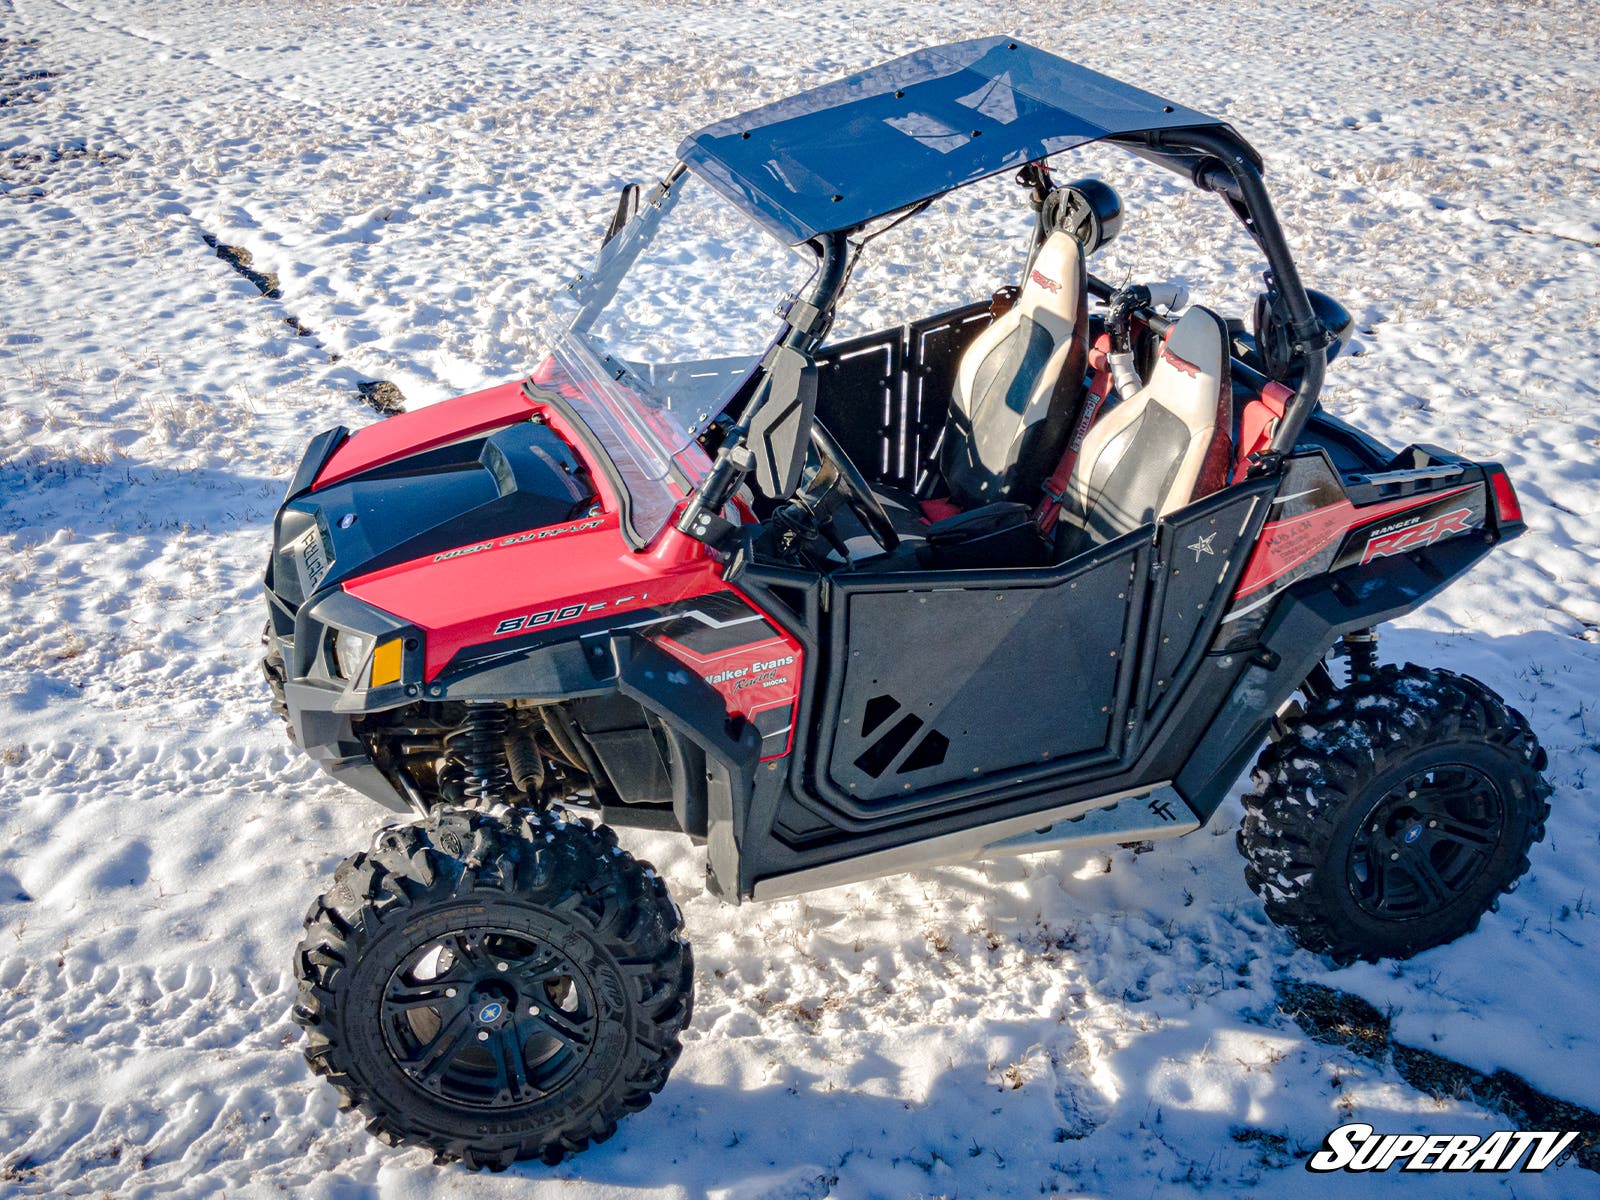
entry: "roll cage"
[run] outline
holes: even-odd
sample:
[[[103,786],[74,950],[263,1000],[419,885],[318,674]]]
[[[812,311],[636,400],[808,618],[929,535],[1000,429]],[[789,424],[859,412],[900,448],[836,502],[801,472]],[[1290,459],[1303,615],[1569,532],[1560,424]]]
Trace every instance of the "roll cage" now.
[[[1283,376],[1294,381],[1295,392],[1253,473],[1277,472],[1317,405],[1332,337],[1317,316],[1266,190],[1260,155],[1228,124],[1003,36],[935,47],[707,127],[684,140],[673,176],[692,170],[774,236],[810,246],[820,261],[809,289],[786,304],[776,341],[751,380],[751,399],[724,438],[714,465],[678,522],[680,531],[704,539],[712,523],[705,515],[719,511],[752,465],[747,436],[765,407],[794,403],[784,379],[795,380],[823,344],[861,242],[858,237],[875,222],[902,217],[946,193],[1012,169],[1032,188],[1036,207],[1051,184],[1047,158],[1093,141],[1111,142],[1221,196],[1267,258],[1266,299],[1274,320],[1288,333],[1290,358]],[[1090,293],[1107,300],[1116,289],[1090,274]],[[1157,313],[1135,313],[1159,332],[1166,324]],[[1034,249],[1049,233],[1040,223]]]

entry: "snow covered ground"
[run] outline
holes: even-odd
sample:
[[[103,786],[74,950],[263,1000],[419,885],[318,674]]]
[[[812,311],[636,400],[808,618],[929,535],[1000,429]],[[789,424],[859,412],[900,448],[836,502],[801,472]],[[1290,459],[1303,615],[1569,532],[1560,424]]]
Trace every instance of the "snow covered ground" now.
[[[1344,5],[940,0],[518,5],[293,0],[0,0],[0,969],[0,1194],[395,1196],[715,1196],[1361,1194],[1369,1181],[1307,1175],[1298,1162],[1334,1124],[1360,1118],[1388,1131],[1486,1132],[1507,1119],[1311,1039],[1277,1010],[1276,979],[1320,980],[1390,1012],[1397,1039],[1600,1110],[1600,594],[1600,443],[1595,342],[1600,311],[1600,28],[1589,0],[1539,0],[1512,8],[1356,0]],[[1271,927],[1240,877],[1231,804],[1206,833],[1156,847],[947,868],[736,911],[700,895],[698,853],[664,837],[630,836],[683,900],[699,966],[697,1017],[669,1088],[610,1142],[564,1165],[481,1178],[376,1146],[302,1065],[288,1011],[299,916],[340,857],[365,843],[380,811],[323,779],[283,742],[256,669],[259,573],[272,508],[304,440],[320,427],[369,421],[356,384],[390,379],[414,405],[517,375],[529,367],[538,293],[586,260],[620,183],[661,172],[681,135],[702,123],[929,42],[1006,31],[1235,121],[1260,149],[1309,282],[1342,298],[1360,321],[1362,354],[1334,368],[1326,403],[1397,444],[1419,440],[1508,464],[1532,529],[1385,639],[1388,654],[1475,673],[1527,712],[1550,752],[1555,811],[1524,886],[1470,938],[1405,963],[1332,970]],[[1218,243],[1216,202],[1101,155],[1131,208],[1118,268],[1185,278],[1205,301],[1237,312],[1259,260],[1241,239]],[[1570,1163],[1541,1177],[1406,1178],[1419,1195],[1593,1196],[1595,1176]],[[997,283],[931,231],[902,260],[934,262],[973,296]],[[280,285],[270,299],[213,253],[206,239],[244,248]]]

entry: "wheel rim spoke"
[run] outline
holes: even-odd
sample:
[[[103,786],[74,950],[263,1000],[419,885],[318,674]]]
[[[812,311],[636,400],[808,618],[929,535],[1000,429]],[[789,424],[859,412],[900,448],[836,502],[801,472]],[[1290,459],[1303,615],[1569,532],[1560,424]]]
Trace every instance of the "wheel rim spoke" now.
[[[409,1068],[422,1080],[430,1082],[453,1063],[457,1057],[474,1039],[470,1013],[464,1005],[441,1026],[439,1032],[422,1049],[418,1057],[409,1064]]]
[[[1439,873],[1426,849],[1420,849],[1404,863],[1406,871],[1416,883],[1427,902],[1435,906],[1441,906],[1453,898],[1453,891]]]
[[[1391,880],[1388,862],[1374,851],[1368,857],[1368,884],[1373,905],[1380,910],[1388,910],[1394,901],[1391,892]]]
[[[521,1099],[529,1091],[523,1052],[523,1047],[526,1040],[524,1024],[514,1019],[501,1028],[493,1040],[499,1086],[514,1099]]]
[[[447,994],[448,989],[443,979],[407,987],[392,987],[386,995],[384,1002],[385,1008],[392,1012],[407,1012],[425,1008],[439,1011],[446,1018],[465,1005],[458,992],[454,997]]]
[[[512,966],[512,972],[521,984],[528,986],[544,982],[565,973],[565,965],[562,956],[556,951],[546,946],[538,946],[533,953],[515,961]]]
[[[1438,826],[1430,831],[1434,840],[1454,844],[1476,853],[1485,852],[1495,844],[1496,839],[1492,831],[1455,820],[1444,819],[1439,821]]]
[[[480,954],[481,944],[473,944],[465,934],[453,934],[444,939],[443,945],[451,954],[454,961],[447,975],[471,970],[479,965],[481,961]]]
[[[565,1045],[575,1049],[587,1047],[592,1042],[595,1023],[593,1017],[577,1013],[570,1013],[558,1007],[542,1007],[537,1016],[530,1018],[541,1027],[541,1031],[549,1034]]]

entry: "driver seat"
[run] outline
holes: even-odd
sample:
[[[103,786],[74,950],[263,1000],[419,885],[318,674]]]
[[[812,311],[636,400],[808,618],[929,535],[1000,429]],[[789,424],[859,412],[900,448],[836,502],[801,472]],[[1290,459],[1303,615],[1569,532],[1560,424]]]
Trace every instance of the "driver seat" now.
[[[1038,498],[1040,483],[1051,474],[1082,401],[1088,352],[1087,278],[1082,242],[1069,233],[1059,229],[1046,237],[1012,306],[978,335],[959,362],[942,448],[941,471],[955,506],[966,511],[999,501],[1031,503]]]

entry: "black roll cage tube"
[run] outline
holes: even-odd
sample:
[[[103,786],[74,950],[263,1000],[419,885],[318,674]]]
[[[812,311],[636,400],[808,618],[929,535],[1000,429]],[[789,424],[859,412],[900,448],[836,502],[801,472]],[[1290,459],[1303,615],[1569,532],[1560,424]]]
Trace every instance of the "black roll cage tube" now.
[[[1293,401],[1288,405],[1272,439],[1269,452],[1279,456],[1290,454],[1316,405],[1325,376],[1329,335],[1315,314],[1261,176],[1253,150],[1238,135],[1225,128],[1203,127],[1151,132],[1145,136],[1153,149],[1191,149],[1206,155],[1196,165],[1191,179],[1198,187],[1221,194],[1265,254],[1269,265],[1268,300],[1281,303],[1294,350],[1300,359],[1303,373]]]
[[[808,295],[792,299],[784,315],[786,330],[775,342],[760,367],[765,372],[774,352],[787,347],[808,356],[821,342],[831,324],[834,303],[849,273],[848,233],[837,231],[818,236],[809,243],[818,254],[819,266]],[[728,430],[709,474],[693,494],[676,524],[677,529],[691,535],[702,512],[719,513],[749,468],[750,456],[744,445],[752,420],[766,397],[758,389],[734,426]]]

